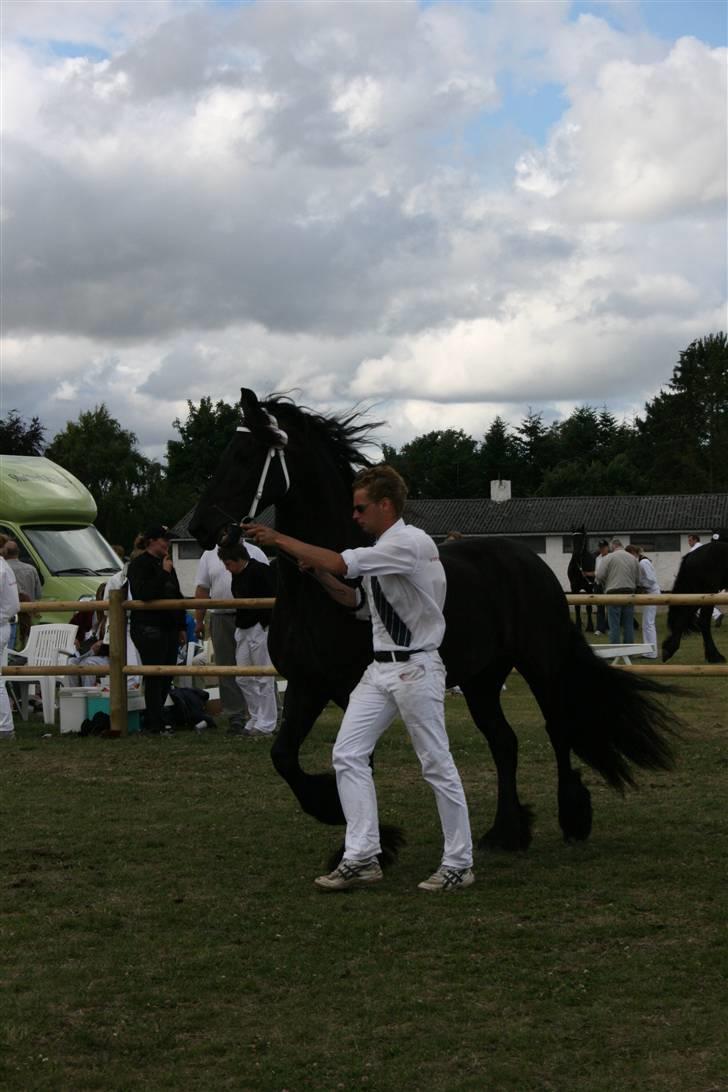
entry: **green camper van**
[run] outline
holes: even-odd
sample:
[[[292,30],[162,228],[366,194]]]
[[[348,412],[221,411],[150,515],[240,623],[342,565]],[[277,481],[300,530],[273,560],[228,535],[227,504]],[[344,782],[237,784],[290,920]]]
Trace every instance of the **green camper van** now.
[[[121,568],[120,559],[93,525],[97,510],[93,497],[81,482],[60,466],[43,457],[0,455],[0,531],[18,542],[21,560],[33,564],[38,570],[42,585],[42,598],[52,600],[77,600],[82,596],[94,596],[99,584]],[[67,621],[70,614],[48,613],[34,618],[47,622]]]

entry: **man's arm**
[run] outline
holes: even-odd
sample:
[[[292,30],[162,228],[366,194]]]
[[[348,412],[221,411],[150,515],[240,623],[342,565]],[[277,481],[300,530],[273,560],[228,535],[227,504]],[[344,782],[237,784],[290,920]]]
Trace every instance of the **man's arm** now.
[[[195,621],[196,633],[199,637],[203,633],[204,627],[204,621],[206,610],[202,608],[195,609]],[[210,589],[198,584],[195,589],[194,599],[210,599]]]
[[[332,599],[347,609],[354,610],[358,609],[360,605],[360,598],[356,588],[344,583],[332,574],[324,570],[311,570],[311,575],[317,580]]]
[[[260,546],[274,546],[286,552],[307,567],[319,569],[332,574],[342,576],[346,574],[347,568],[343,556],[335,551],[302,542],[290,536],[284,535],[273,529],[260,524],[253,523],[245,525],[244,530],[245,537],[250,537]]]

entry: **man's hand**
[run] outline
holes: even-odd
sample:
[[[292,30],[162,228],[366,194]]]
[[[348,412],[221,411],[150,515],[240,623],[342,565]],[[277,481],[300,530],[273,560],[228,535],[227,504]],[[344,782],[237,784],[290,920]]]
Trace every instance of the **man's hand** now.
[[[258,546],[271,546],[275,545],[276,530],[258,523],[249,523],[241,526],[243,526],[244,537],[252,539]]]

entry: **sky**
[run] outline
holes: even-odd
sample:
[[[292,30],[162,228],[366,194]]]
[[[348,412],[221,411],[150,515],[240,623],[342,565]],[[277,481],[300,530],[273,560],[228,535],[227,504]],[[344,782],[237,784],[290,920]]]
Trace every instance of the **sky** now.
[[[2,0],[1,285],[1,414],[38,415],[50,438],[83,411],[104,403],[150,457],[163,458],[175,419],[206,395],[234,403],[243,385],[263,395],[284,390],[316,411],[339,412],[356,406],[387,422],[378,438],[397,447],[433,429],[460,428],[480,439],[498,413],[515,426],[531,408],[549,423],[588,403],[629,421],[669,381],[679,353],[696,338],[726,329],[727,18],[724,0],[428,2],[412,0],[255,0],[241,3],[164,0]]]

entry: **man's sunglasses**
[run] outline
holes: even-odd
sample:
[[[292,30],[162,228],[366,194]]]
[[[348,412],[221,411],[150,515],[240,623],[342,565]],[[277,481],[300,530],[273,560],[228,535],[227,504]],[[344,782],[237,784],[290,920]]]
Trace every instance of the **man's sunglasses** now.
[[[353,511],[356,513],[361,514],[374,502],[368,502],[365,504],[355,504],[353,507]]]

